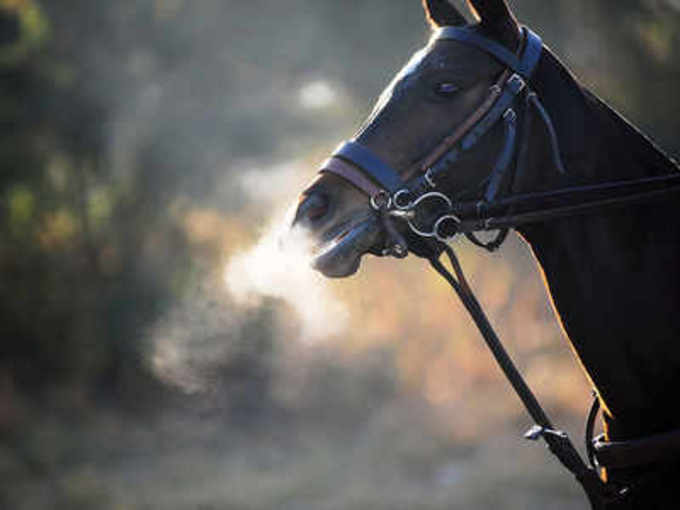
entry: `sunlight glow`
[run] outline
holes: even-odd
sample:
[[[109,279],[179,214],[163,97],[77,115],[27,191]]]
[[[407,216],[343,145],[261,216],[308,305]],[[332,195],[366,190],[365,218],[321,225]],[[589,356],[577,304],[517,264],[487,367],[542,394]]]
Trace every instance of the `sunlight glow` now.
[[[305,163],[297,160],[290,160],[267,166],[244,162],[241,169],[235,179],[231,177],[231,182],[236,181],[241,189],[253,200],[263,205],[274,204],[277,209],[281,209],[281,204],[289,200],[298,193],[309,179],[309,175],[300,169],[305,167]]]
[[[300,88],[298,98],[300,106],[305,109],[312,110],[322,109],[331,106],[336,99],[338,94],[332,85],[326,81],[322,80],[315,80],[305,84]]]

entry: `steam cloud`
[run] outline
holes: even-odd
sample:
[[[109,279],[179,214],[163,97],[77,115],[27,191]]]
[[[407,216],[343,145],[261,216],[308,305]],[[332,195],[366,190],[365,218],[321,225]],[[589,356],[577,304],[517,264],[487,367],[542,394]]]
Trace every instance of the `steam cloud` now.
[[[259,304],[262,297],[270,297],[282,299],[294,309],[301,322],[301,340],[307,343],[342,334],[349,318],[347,307],[333,295],[322,276],[311,270],[309,256],[311,244],[304,230],[298,228],[290,229],[286,221],[282,224],[273,224],[252,249],[234,256],[227,265],[224,276],[227,287],[237,302],[242,305]]]
[[[157,323],[151,335],[152,351],[150,362],[155,373],[164,381],[191,393],[209,389],[211,369],[231,356],[247,338],[242,338],[242,325],[251,312],[256,312],[268,298],[281,301],[291,313],[273,315],[275,334],[287,340],[296,339],[304,346],[338,337],[346,331],[350,320],[349,307],[334,294],[329,282],[310,267],[311,240],[304,229],[290,227],[295,208],[281,206],[302,189],[305,177],[298,162],[280,163],[267,168],[255,165],[250,168],[241,161],[243,169],[238,179],[241,190],[259,210],[271,211],[267,224],[256,242],[241,250],[225,253],[227,260],[220,275],[211,274]],[[270,185],[263,189],[262,182]]]

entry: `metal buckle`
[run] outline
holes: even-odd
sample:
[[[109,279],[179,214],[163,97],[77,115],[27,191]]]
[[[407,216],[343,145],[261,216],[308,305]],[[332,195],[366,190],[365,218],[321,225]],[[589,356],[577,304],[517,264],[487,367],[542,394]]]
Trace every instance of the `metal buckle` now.
[[[505,111],[503,115],[503,119],[507,121],[512,122],[516,121],[517,117],[516,113],[512,107],[510,107]]]
[[[437,187],[436,183],[433,178],[432,172],[432,168],[431,167],[426,170],[426,171],[424,175],[424,179],[427,183],[433,189]]]
[[[515,73],[510,77],[506,83],[506,85],[515,96],[525,88],[526,84],[523,78],[519,74]]]
[[[384,190],[380,190],[370,197],[370,205],[374,210],[378,211],[391,208],[392,204],[392,199],[389,193]]]
[[[405,258],[408,254],[408,249],[402,245],[397,243],[389,247],[384,248],[381,252],[382,256],[391,256],[400,259]]]
[[[568,436],[564,431],[548,429],[539,425],[534,425],[523,435],[526,440],[536,441],[545,435],[552,435],[565,440]]]

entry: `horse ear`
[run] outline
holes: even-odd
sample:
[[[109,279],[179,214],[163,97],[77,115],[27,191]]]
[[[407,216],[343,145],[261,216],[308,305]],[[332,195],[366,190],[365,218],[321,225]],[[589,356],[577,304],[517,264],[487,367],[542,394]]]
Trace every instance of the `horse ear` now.
[[[508,5],[506,0],[468,0],[470,7],[480,20],[480,28],[491,37],[497,40],[513,50],[518,47],[520,40],[520,28],[517,20]]]
[[[449,1],[445,0],[422,0],[427,19],[433,27],[446,26],[455,26],[466,25],[467,21]]]

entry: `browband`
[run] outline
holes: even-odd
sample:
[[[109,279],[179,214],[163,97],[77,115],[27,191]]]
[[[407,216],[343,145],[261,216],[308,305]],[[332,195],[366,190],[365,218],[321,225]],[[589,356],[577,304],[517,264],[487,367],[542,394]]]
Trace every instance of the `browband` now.
[[[542,52],[542,39],[527,27],[522,27],[522,31],[525,41],[525,48],[520,58],[504,46],[481,35],[466,27],[456,27],[448,26],[439,28],[433,37],[433,41],[453,40],[476,47],[492,56],[497,60],[527,80],[530,79]]]
[[[322,166],[319,171],[333,173],[343,178],[370,196],[374,196],[378,191],[385,190],[392,195],[404,187],[404,183],[399,173],[368,149],[354,140],[350,140],[340,144],[327,161]],[[514,72],[528,80],[531,76],[540,58],[542,50],[542,42],[539,36],[526,27],[522,27],[522,32],[525,38],[524,50],[520,59],[511,51],[500,44],[486,38],[466,27],[448,27],[439,28],[431,40],[453,40],[476,47],[491,55]]]

